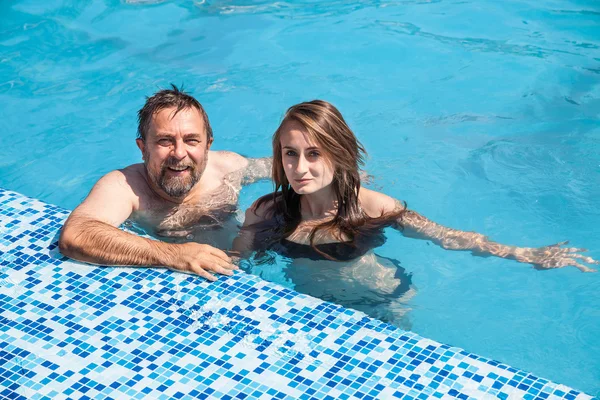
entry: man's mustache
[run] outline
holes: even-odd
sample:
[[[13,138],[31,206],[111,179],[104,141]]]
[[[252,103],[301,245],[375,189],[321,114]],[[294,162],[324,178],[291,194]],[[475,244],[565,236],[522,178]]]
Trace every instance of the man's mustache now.
[[[192,163],[186,162],[181,162],[176,159],[170,158],[161,164],[161,169],[172,167],[180,168],[184,167],[188,167],[192,169],[194,169],[194,165]]]

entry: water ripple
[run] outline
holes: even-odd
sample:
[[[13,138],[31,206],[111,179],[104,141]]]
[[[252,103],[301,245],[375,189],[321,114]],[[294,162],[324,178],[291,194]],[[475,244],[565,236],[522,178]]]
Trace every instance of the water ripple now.
[[[378,20],[373,23],[379,26],[386,31],[396,34],[400,34],[412,36],[418,36],[437,41],[444,44],[448,44],[462,47],[469,51],[492,52],[498,53],[541,58],[546,58],[552,54],[557,53],[568,54],[578,56],[585,56],[576,52],[556,49],[549,49],[538,46],[525,44],[523,45],[509,43],[509,40],[495,40],[480,38],[464,38],[448,36],[422,31],[420,27],[408,22],[400,22],[392,21]]]
[[[530,209],[532,213],[543,214],[543,218],[557,219],[556,210],[566,208],[570,210],[569,216],[563,216],[559,218],[587,218],[600,215],[597,206],[598,189],[593,181],[588,178],[595,175],[594,156],[586,158],[591,162],[578,165],[573,162],[577,159],[586,159],[585,148],[569,146],[567,140],[555,139],[554,141],[562,142],[562,148],[549,141],[543,145],[542,142],[525,138],[495,139],[471,152],[470,158],[463,165],[464,171],[479,178],[494,183],[494,187],[499,187],[522,206]]]
[[[125,0],[126,5],[127,4],[140,5],[151,5],[163,3],[168,0]]]
[[[583,15],[587,15],[591,16],[596,17],[600,16],[600,12],[591,10],[559,10],[555,9],[550,11],[557,14],[568,14]]]
[[[369,3],[361,2],[351,2],[340,0],[336,1],[299,3],[280,1],[273,2],[265,1],[255,1],[254,4],[235,4],[238,2],[220,1],[204,1],[195,4],[204,11],[213,14],[233,15],[236,14],[267,14],[276,16],[281,18],[298,19],[306,19],[304,18],[316,19],[328,16],[344,15],[369,6]]]

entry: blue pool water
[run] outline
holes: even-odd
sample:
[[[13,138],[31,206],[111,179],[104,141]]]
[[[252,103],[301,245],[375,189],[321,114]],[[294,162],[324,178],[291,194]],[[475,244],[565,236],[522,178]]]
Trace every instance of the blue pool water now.
[[[81,201],[96,180],[111,169],[142,161],[135,144],[136,112],[146,96],[171,82],[181,83],[205,105],[215,132],[215,149],[227,149],[251,156],[268,155],[271,135],[289,104],[320,97],[337,105],[370,153],[367,169],[376,178],[373,186],[408,202],[409,206],[438,222],[461,229],[481,232],[502,243],[539,246],[569,239],[573,245],[590,248],[589,255],[599,259],[600,187],[600,7],[596,1],[479,2],[457,1],[301,1],[279,2],[253,1],[144,2],[98,1],[18,1],[0,3],[0,172],[0,186],[71,209]],[[449,251],[391,232],[377,254],[397,261],[409,274],[416,294],[409,299],[404,323],[418,334],[481,354],[600,396],[600,274],[582,274],[573,268],[541,272],[515,262]],[[271,187],[267,182],[244,189],[240,206],[245,207]]]

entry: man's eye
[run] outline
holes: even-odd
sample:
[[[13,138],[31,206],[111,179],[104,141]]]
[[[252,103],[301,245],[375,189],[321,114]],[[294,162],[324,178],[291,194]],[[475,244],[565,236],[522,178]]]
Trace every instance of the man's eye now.
[[[160,139],[159,141],[158,139],[158,144],[163,145],[168,145],[172,142],[168,139]]]
[[[196,139],[188,139],[190,140],[186,140],[186,144],[187,143],[191,145],[195,145],[194,146],[200,143],[200,141]]]

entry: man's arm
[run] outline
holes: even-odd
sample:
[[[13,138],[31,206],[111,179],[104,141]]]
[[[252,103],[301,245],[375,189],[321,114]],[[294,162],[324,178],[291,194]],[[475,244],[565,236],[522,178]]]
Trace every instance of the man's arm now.
[[[259,180],[266,179],[271,179],[272,175],[272,157],[264,157],[262,158],[247,158],[248,164],[246,165],[242,179],[242,184],[245,185],[253,183]]]
[[[113,171],[99,180],[83,203],[75,209],[64,224],[59,241],[59,247],[62,254],[78,260],[101,265],[140,266],[161,266],[180,271],[198,274],[211,281],[217,279],[209,271],[229,275],[236,267],[231,264],[228,256],[221,251],[210,246],[196,243],[172,244],[148,239],[117,229],[130,215],[136,204],[137,199],[123,172]]]
[[[214,160],[217,169],[225,176],[231,174],[230,177],[235,177],[234,180],[242,185],[247,185],[263,179],[271,179],[272,173],[272,157],[254,158],[249,158],[234,152],[228,151],[213,151],[211,155],[211,160]]]

